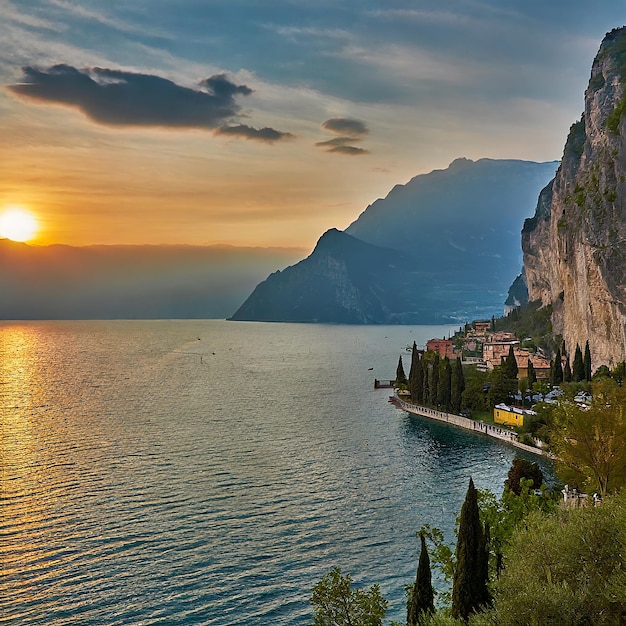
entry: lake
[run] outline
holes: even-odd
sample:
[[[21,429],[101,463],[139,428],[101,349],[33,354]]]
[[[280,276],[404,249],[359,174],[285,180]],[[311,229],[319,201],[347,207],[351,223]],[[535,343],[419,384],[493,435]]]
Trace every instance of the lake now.
[[[197,320],[178,321],[3,322],[0,326],[0,458],[1,464],[0,620],[15,624],[57,626],[73,624],[301,625],[313,622],[309,598],[313,585],[336,564],[359,585],[378,583],[389,602],[388,621],[405,619],[404,586],[414,579],[419,547],[415,532],[426,522],[441,527],[452,541],[455,515],[462,505],[470,475],[478,487],[500,493],[516,450],[496,440],[404,413],[387,402],[389,390],[374,390],[374,378],[393,378],[400,353],[408,375],[410,356],[404,346],[449,334],[450,327],[276,324]]]

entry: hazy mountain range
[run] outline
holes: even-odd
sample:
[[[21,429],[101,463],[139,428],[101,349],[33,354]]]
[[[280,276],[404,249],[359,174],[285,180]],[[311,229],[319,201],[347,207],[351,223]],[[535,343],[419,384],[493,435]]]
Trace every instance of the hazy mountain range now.
[[[553,178],[558,162],[539,163],[515,160],[457,159],[448,168],[417,176],[404,185],[396,185],[386,197],[373,203],[346,230],[342,238],[337,231],[324,235],[311,255],[294,266],[273,274],[259,285],[231,318],[237,320],[310,321],[366,323],[426,323],[457,322],[502,314],[508,290],[522,266],[520,234],[525,219],[532,214],[539,192]]]
[[[74,247],[62,245],[32,246],[3,239],[0,243],[0,319],[8,319],[209,318],[225,318],[241,303],[258,282],[278,267],[284,267],[302,257],[303,249],[287,248],[243,248],[227,246],[99,246]]]

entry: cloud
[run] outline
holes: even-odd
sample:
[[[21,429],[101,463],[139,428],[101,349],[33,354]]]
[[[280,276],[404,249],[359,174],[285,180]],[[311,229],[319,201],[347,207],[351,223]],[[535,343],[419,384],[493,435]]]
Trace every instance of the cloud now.
[[[333,153],[339,153],[349,155],[360,155],[369,154],[370,152],[369,150],[349,145],[339,145],[331,148],[326,151]]]
[[[232,121],[240,115],[240,107],[235,97],[251,95],[252,89],[244,85],[238,85],[229,80],[225,74],[217,74],[201,81],[196,89],[181,86],[170,80],[155,75],[94,67],[81,69],[65,64],[58,64],[45,69],[29,66],[22,68],[24,77],[21,83],[9,85],[7,89],[18,96],[35,101],[58,104],[77,108],[93,121],[103,125],[199,129],[212,130],[222,134],[229,134],[267,142],[288,138],[290,134],[268,128],[257,129],[247,126],[231,126]]]
[[[345,118],[335,117],[324,121],[321,125],[322,128],[334,134],[350,137],[359,137],[367,134],[369,130],[364,122],[360,120],[351,118]]]
[[[279,140],[290,139],[294,138],[293,134],[286,132],[278,131],[272,128],[266,127],[258,129],[245,125],[235,125],[233,126],[223,126],[217,129],[218,134],[240,137],[247,139],[252,139],[269,143],[272,143]]]
[[[370,132],[365,122],[354,118],[335,117],[328,119],[321,124],[322,129],[337,136],[325,141],[317,142],[315,145],[331,153],[336,153],[354,156],[358,155],[369,154],[369,150],[351,145],[351,144],[362,141],[362,138]]]

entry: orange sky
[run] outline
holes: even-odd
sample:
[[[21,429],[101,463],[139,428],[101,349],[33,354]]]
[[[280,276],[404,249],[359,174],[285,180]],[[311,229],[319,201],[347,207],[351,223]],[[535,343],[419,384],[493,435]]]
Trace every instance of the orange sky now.
[[[618,6],[604,1],[592,9],[582,2],[569,3],[571,19],[560,23],[548,9],[499,10],[497,3],[413,3],[392,2],[384,12],[368,1],[344,14],[294,7],[293,3],[275,1],[273,13],[262,14],[258,5],[248,13],[223,11],[218,15],[191,2],[177,3],[178,12],[150,8],[148,2],[103,4],[89,1],[35,0],[26,7],[15,1],[0,0],[0,72],[4,86],[0,94],[0,206],[21,205],[39,216],[41,244],[172,243],[311,247],[328,227],[345,228],[371,202],[417,174],[444,167],[457,157],[519,158],[540,161],[559,159],[569,125],[579,116],[591,62],[605,30],[617,25]],[[175,102],[156,114],[159,95],[140,95],[141,110],[126,118],[104,119],[105,113],[88,108],[109,82],[133,82],[139,75],[171,80],[171,92],[209,99],[219,93],[200,86],[203,79],[226,77],[228,108],[222,118],[186,124]],[[64,87],[51,69],[59,63],[93,79],[91,92],[77,95]],[[356,124],[343,135],[326,122],[332,120]],[[121,79],[97,76],[98,68],[125,72]],[[281,133],[280,140],[259,140],[261,129]],[[40,69],[41,85],[36,82],[22,67]],[[137,118],[142,113],[163,116],[154,124]],[[489,24],[497,35],[486,41],[483,33]]]

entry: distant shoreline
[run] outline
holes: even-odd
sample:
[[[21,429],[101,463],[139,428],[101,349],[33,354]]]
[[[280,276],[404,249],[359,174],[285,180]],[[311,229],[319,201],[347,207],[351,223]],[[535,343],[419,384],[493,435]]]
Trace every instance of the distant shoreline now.
[[[438,411],[437,410],[408,403],[400,399],[396,393],[388,398],[390,402],[400,409],[412,414],[429,418],[438,421],[446,423],[471,431],[489,436],[531,453],[546,457],[551,458],[550,454],[541,449],[521,443],[518,439],[518,434],[512,431],[495,426],[479,420],[474,420],[455,414]]]

